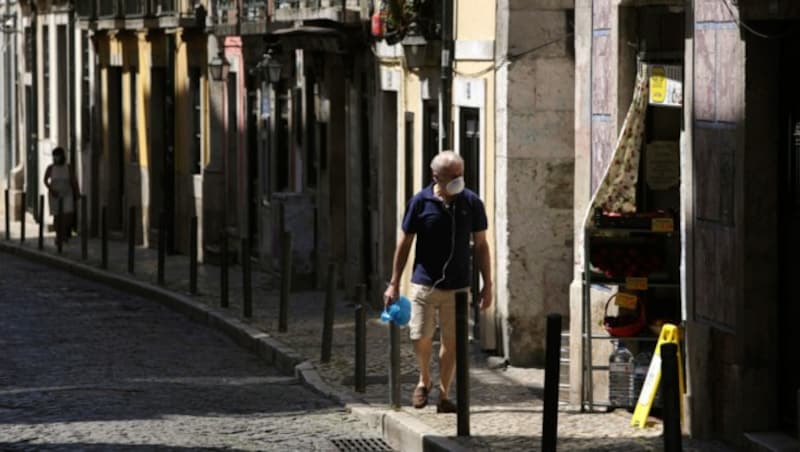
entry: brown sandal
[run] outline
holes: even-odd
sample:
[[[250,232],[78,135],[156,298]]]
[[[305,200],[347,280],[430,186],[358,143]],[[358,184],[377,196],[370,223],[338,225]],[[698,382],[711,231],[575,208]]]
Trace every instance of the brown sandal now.
[[[419,409],[423,408],[427,405],[428,401],[428,397],[431,387],[417,386],[414,391],[412,397],[411,401],[414,408]]]
[[[437,413],[457,413],[457,405],[448,399],[441,399],[437,405]]]

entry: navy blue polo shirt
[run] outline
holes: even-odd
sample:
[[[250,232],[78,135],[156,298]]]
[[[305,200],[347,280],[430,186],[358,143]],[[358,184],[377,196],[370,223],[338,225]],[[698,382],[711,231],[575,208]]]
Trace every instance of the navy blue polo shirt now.
[[[453,255],[447,267],[444,279],[435,288],[450,290],[467,287],[471,284],[470,257],[470,237],[472,233],[486,230],[488,226],[484,204],[475,193],[467,189],[455,197],[448,207],[445,203],[434,195],[433,183],[412,197],[408,203],[402,226],[404,233],[416,235],[415,258],[412,276],[412,283],[431,286],[441,278],[444,265],[452,251]],[[450,232],[455,224],[455,233],[454,242]]]

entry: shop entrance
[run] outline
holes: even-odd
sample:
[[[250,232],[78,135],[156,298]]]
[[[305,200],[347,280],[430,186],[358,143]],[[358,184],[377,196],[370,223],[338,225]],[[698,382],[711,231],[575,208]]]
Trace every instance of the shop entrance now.
[[[784,124],[784,144],[778,166],[779,196],[779,230],[777,247],[779,254],[779,293],[777,305],[778,309],[778,399],[781,424],[787,432],[797,435],[798,421],[798,390],[800,390],[800,355],[796,348],[800,341],[800,331],[797,327],[797,321],[800,317],[800,295],[794,283],[800,271],[800,237],[797,232],[800,228],[800,92],[795,75],[800,68],[797,56],[800,52],[800,37],[787,38],[783,43],[781,59],[782,88]]]

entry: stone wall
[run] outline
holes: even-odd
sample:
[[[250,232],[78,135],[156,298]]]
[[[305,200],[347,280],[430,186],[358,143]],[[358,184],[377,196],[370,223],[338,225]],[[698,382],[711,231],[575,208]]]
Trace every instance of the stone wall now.
[[[571,31],[573,26],[573,2],[553,1],[499,1],[499,8],[507,8],[506,13],[497,16],[507,18],[508,35],[498,39],[498,54],[505,55],[511,61],[506,71],[498,73],[498,92],[505,92],[505,98],[497,101],[504,114],[498,113],[497,167],[505,169],[504,176],[497,179],[497,197],[506,199],[504,209],[498,209],[498,273],[506,272],[505,277],[498,280],[498,311],[502,321],[504,349],[512,365],[542,364],[544,355],[545,316],[552,311],[568,315],[569,286],[572,276],[572,204],[574,161],[574,73],[575,63]]]

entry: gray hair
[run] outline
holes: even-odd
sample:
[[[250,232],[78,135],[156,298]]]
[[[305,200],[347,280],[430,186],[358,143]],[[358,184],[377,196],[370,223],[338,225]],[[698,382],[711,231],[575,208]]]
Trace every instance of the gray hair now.
[[[446,168],[451,167],[454,165],[460,165],[463,169],[464,163],[463,158],[458,154],[451,150],[445,150],[437,154],[432,160],[430,166],[433,171],[437,173]]]

